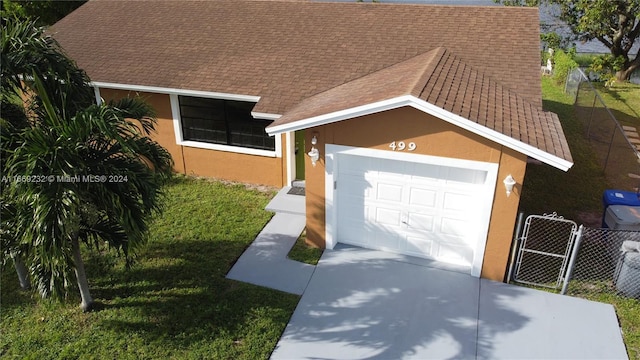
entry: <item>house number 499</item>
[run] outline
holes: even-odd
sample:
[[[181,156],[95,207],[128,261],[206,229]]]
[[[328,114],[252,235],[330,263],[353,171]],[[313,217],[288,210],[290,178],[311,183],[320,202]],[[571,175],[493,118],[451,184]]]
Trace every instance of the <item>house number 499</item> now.
[[[413,151],[415,150],[417,146],[414,142],[409,142],[407,145],[405,142],[401,141],[397,142],[395,141],[391,143],[390,143],[389,147],[394,151],[402,151],[406,150],[409,151]]]

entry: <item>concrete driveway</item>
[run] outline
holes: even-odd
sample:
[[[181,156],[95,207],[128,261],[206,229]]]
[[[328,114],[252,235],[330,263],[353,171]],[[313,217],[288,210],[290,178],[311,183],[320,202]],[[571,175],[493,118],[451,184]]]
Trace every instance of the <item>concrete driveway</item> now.
[[[471,277],[467,274],[435,267],[424,260],[381,252],[339,245],[335,250],[326,250],[272,356],[273,359],[536,359],[627,359],[626,353],[614,309],[609,305]]]

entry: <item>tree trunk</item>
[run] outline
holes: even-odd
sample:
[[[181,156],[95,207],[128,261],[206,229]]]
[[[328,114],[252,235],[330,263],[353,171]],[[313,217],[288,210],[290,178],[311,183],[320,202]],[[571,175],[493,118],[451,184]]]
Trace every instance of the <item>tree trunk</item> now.
[[[629,80],[634,71],[640,68],[640,57],[636,57],[633,61],[630,62],[626,68],[617,72],[616,73],[616,80],[619,81],[625,81]]]
[[[80,305],[84,313],[85,312],[91,311],[94,303],[89,291],[89,287],[87,279],[83,261],[81,257],[79,242],[77,237],[74,237],[71,243],[75,266],[75,269],[74,269],[77,280],[78,287],[80,292],[82,301]]]
[[[626,81],[630,79],[632,73],[634,72],[635,68],[629,68],[625,70],[621,70],[617,72],[615,77],[617,81]]]
[[[31,285],[28,276],[28,271],[21,257],[16,253],[12,253],[11,256],[14,262],[15,267],[19,280],[20,285],[23,290],[27,290],[31,289]]]

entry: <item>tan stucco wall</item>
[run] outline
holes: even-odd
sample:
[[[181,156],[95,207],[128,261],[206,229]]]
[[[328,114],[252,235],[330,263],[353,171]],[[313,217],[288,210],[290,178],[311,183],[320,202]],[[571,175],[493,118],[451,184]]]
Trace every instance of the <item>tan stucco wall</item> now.
[[[100,89],[100,95],[106,101],[131,96],[139,95],[155,109],[157,118],[157,132],[151,137],[170,152],[175,163],[174,170],[179,173],[257,184],[269,185],[279,187],[286,185],[286,155],[284,150],[282,158],[260,156],[205,149],[178,145],[176,140],[169,94],[163,94],[141,92],[137,93],[124,90]],[[282,148],[286,150],[285,135],[277,135],[282,137]]]
[[[502,180],[510,173],[520,185],[523,179],[526,165],[526,156],[413,108],[406,107],[313,128],[306,130],[306,143],[310,144],[311,137],[315,134],[318,140],[318,147],[321,152],[321,158],[315,167],[311,166],[310,160],[306,156],[306,188],[307,240],[320,247],[325,246],[325,180],[324,145],[328,143],[332,144],[359,147],[364,147],[390,151],[389,144],[394,141],[414,142],[417,146],[413,153],[495,163],[499,163],[498,178],[494,198],[482,272],[482,277],[499,281],[503,280],[509,255],[520,195],[519,185],[507,199]]]

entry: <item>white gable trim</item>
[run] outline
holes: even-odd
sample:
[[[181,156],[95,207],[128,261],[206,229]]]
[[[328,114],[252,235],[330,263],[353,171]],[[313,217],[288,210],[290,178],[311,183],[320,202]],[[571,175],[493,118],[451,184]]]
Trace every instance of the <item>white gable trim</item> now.
[[[251,115],[256,119],[272,120],[276,120],[282,116],[278,114],[263,113],[257,112],[251,112]]]
[[[102,82],[93,82],[90,84],[95,87],[104,88],[125,90],[156,93],[175,95],[191,96],[198,97],[213,98],[229,100],[245,101],[257,103],[260,99],[259,96],[225,93],[204,91],[190,90],[172,88],[149,86]]]
[[[571,167],[573,163],[518,140],[486,127],[420,99],[410,95],[405,95],[399,97],[335,112],[272,127],[267,127],[267,133],[271,135],[279,134],[288,131],[294,131],[322,125],[402,107],[409,106],[429,114],[483,137],[548,164],[566,172]]]

